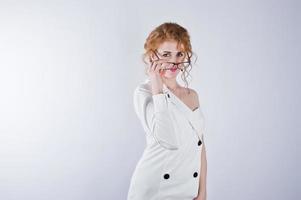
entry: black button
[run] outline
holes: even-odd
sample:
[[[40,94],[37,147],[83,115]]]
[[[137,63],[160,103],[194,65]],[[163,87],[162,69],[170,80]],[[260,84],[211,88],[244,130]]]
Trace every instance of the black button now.
[[[200,139],[198,142],[198,146],[199,146],[203,143],[202,142]]]
[[[167,93],[168,98],[170,98],[170,95]]]
[[[196,172],[194,172],[193,177],[197,177],[198,175],[198,173]]]
[[[164,174],[164,179],[168,179],[169,178],[169,174]]]

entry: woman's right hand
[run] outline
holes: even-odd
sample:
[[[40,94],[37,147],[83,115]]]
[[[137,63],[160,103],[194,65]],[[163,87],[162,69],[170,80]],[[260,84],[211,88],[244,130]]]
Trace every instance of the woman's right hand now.
[[[166,62],[162,60],[154,60],[152,59],[148,67],[147,73],[151,82],[152,92],[153,95],[160,93],[163,93],[163,83],[162,76],[164,72],[164,68],[162,64],[162,63]]]

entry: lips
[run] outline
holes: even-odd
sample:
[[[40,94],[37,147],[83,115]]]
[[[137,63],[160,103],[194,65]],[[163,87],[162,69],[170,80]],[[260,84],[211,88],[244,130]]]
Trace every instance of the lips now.
[[[170,69],[170,71],[175,72],[177,69],[177,67],[174,67]]]

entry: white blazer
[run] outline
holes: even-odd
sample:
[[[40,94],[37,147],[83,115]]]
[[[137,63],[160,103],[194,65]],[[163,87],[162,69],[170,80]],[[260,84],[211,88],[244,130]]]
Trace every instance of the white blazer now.
[[[139,84],[134,91],[133,100],[135,112],[145,132],[146,140],[146,146],[141,158],[138,162],[131,179],[130,186],[128,191],[127,200],[191,200],[198,195],[202,145],[204,144],[205,119],[200,107],[193,111],[181,100],[175,95],[163,84],[163,94],[152,95],[148,77],[144,82]]]

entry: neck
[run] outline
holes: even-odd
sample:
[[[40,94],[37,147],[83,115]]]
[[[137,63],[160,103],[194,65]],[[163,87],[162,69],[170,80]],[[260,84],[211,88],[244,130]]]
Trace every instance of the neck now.
[[[175,89],[179,88],[180,85],[177,83],[176,79],[164,79],[163,83],[164,81],[164,84],[169,88],[167,89],[173,90],[177,90]]]

